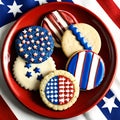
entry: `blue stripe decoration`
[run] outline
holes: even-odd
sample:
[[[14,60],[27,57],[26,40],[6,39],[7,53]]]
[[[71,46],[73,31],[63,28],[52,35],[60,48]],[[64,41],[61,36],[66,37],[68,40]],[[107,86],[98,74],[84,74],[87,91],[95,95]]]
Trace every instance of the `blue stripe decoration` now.
[[[68,68],[67,66],[67,72],[68,70],[71,74],[75,75],[76,68],[77,64],[76,64],[78,60],[78,54],[77,54],[73,56],[71,62],[69,62],[68,66],[67,64]]]
[[[88,50],[92,50],[92,48],[84,38],[83,36],[82,38],[82,36],[77,27],[76,28],[73,24],[69,26],[68,29],[72,31],[73,35],[75,35],[77,40],[78,40],[80,44],[84,47],[84,49]]]
[[[80,86],[82,87],[80,88],[85,90],[87,87],[89,75],[90,70],[92,61],[92,53],[91,52],[87,52],[85,58],[83,69],[81,80]]]
[[[105,74],[105,69],[103,61],[101,61],[100,59],[99,64],[96,75],[95,82],[94,86],[98,86],[101,82],[103,80],[104,72]]]

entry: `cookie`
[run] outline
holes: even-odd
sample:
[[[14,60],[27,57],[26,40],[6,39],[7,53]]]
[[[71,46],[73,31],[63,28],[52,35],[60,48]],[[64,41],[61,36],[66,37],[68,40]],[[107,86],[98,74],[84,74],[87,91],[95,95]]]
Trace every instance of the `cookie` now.
[[[18,56],[15,61],[13,65],[13,73],[14,77],[19,84],[26,89],[31,90],[38,90],[41,79],[50,72],[56,70],[55,62],[53,61],[52,57],[48,58],[47,60],[42,63],[37,64],[31,63],[26,62],[26,61],[19,56]]]
[[[66,66],[66,70],[68,71],[75,76],[76,79],[79,83],[80,89],[83,90],[89,90],[93,89],[101,84],[102,81],[104,77],[105,73],[105,65],[103,59],[97,54],[91,51],[81,51],[83,52],[78,52],[76,53],[71,57],[69,59]]]
[[[62,38],[62,43],[61,41],[63,51],[67,57],[69,57],[76,52],[82,50],[91,50],[95,52],[95,53],[99,53],[101,46],[101,39],[99,34],[92,26],[85,23],[77,23],[79,24],[74,24],[73,26],[73,24],[68,27],[68,30],[66,30]]]
[[[57,70],[55,71],[54,71],[45,76],[42,80],[40,84],[40,90],[39,88],[40,94],[40,95],[43,101],[48,107],[53,109],[54,110],[64,110],[72,106],[76,101],[79,95],[79,86],[73,75],[66,71],[62,70]]]
[[[51,55],[53,53],[54,43],[53,39],[51,35],[46,29],[39,26],[32,26],[30,27],[24,28],[18,35],[15,41],[15,47],[18,54],[20,56],[24,59],[29,62],[36,63],[41,63],[48,59]]]
[[[61,47],[61,39],[65,30],[67,29],[70,24],[73,24],[78,23],[78,22],[74,15],[69,12],[68,12],[64,10],[57,10],[53,11],[47,14],[43,19],[41,23],[41,26],[47,29],[53,36],[55,44],[55,47]]]

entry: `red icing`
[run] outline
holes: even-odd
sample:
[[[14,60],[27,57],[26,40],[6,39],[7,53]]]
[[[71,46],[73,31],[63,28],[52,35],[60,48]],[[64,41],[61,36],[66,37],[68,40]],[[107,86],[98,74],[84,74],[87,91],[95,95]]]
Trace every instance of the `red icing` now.
[[[59,104],[66,104],[67,103],[73,98],[74,94],[74,85],[70,79],[64,76],[59,76]]]

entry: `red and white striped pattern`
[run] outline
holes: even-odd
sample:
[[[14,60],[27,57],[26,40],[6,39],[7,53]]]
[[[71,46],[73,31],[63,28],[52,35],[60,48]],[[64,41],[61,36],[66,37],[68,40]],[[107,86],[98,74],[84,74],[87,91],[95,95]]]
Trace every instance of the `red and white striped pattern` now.
[[[70,13],[66,11],[60,10],[56,11],[54,11],[46,15],[41,23],[41,26],[47,29],[53,36],[56,48],[57,47],[61,47],[61,39],[64,32],[70,24],[78,23],[77,22],[77,21],[75,17]]]
[[[68,78],[61,76],[59,76],[59,86],[58,84],[59,88],[59,104],[66,104],[67,103],[73,98],[74,94],[74,86],[71,80]]]

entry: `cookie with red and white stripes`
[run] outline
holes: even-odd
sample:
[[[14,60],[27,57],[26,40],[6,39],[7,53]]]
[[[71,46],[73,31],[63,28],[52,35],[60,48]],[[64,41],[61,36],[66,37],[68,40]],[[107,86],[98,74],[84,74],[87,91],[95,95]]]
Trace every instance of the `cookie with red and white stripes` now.
[[[78,22],[74,15],[73,15],[69,12],[62,10],[57,10],[53,11],[47,14],[43,19],[41,23],[41,26],[47,29],[52,34],[54,39],[55,47],[61,47],[61,39],[65,30],[67,29],[70,24],[73,24],[78,23]]]
[[[40,90],[39,88],[40,94],[40,95],[43,101],[48,107],[53,109],[54,110],[64,110],[70,107],[76,102],[79,95],[79,86],[74,76],[68,72],[63,70],[55,70],[44,77],[40,84]]]
[[[89,90],[93,89],[101,84],[102,81],[104,77],[105,71],[105,65],[102,58],[97,54],[91,51],[81,51],[76,53],[70,58],[69,59],[66,66],[66,70],[68,71],[75,76],[76,79],[79,83],[80,89],[83,90]]]

